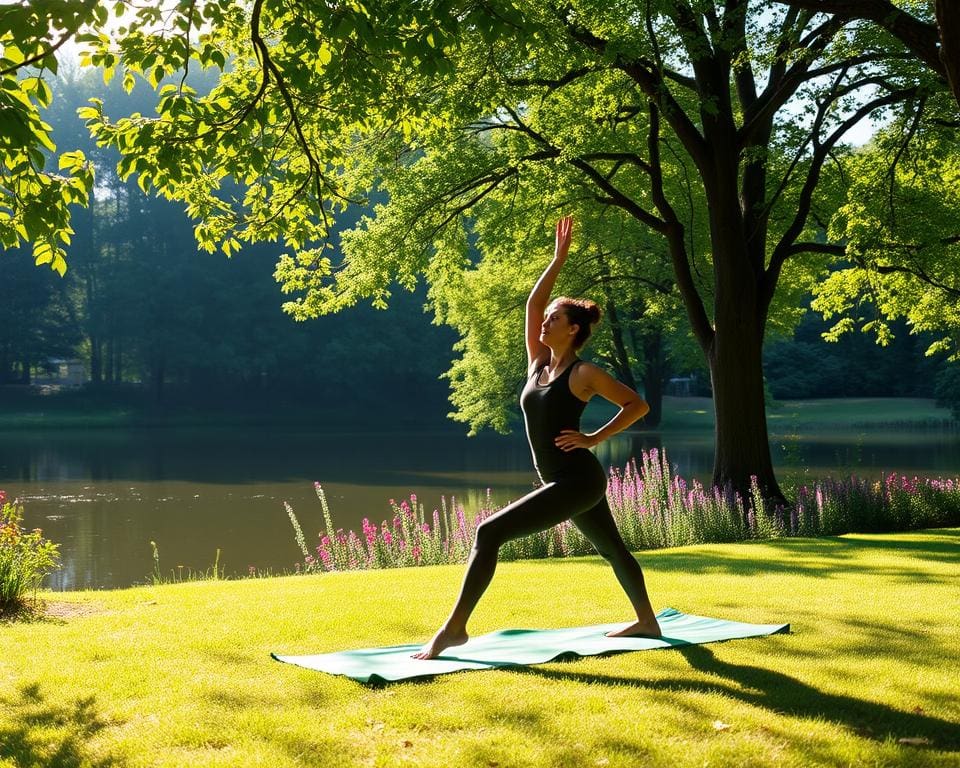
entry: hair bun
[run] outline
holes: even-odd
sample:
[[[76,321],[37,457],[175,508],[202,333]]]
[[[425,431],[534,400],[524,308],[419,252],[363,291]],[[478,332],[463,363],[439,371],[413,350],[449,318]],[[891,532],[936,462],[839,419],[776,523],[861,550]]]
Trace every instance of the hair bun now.
[[[557,298],[552,302],[553,306],[563,309],[567,315],[570,322],[579,326],[579,330],[574,341],[574,348],[579,350],[591,335],[593,328],[601,319],[601,310],[597,303],[589,299],[581,299],[562,296]]]

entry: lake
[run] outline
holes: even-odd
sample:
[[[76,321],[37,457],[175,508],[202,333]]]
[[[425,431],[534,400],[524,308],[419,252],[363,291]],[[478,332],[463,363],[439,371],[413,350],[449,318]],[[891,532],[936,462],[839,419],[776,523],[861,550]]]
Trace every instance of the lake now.
[[[273,573],[290,572],[301,558],[282,502],[288,501],[296,511],[309,543],[314,542],[323,522],[313,483],[322,483],[337,527],[358,529],[364,516],[377,523],[391,515],[389,500],[406,498],[413,491],[431,514],[444,497],[462,500],[469,514],[489,490],[494,502],[501,505],[532,489],[536,479],[523,435],[467,437],[454,426],[449,432],[337,434],[317,431],[238,428],[116,430],[0,431],[0,488],[25,500],[25,522],[61,545],[63,568],[48,580],[54,590],[121,587],[148,582],[153,566],[151,541],[157,542],[162,572],[209,569],[220,549],[220,563],[228,574],[246,575],[250,568]],[[843,433],[772,437],[774,460],[782,474],[803,470],[810,478],[855,473],[872,477],[892,470],[921,475],[956,475],[960,469],[960,436],[956,432],[902,431]],[[637,432],[619,435],[596,450],[604,465],[621,467],[644,449],[666,447],[671,463],[682,476],[706,479],[712,470],[712,434],[694,431],[662,434]]]

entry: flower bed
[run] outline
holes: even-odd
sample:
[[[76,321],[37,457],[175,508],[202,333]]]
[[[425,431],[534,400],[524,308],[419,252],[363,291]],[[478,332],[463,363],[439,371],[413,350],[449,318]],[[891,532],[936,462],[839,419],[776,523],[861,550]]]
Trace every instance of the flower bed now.
[[[671,471],[665,452],[653,449],[621,470],[611,470],[606,498],[628,549],[635,550],[775,537],[836,535],[852,532],[885,532],[960,525],[960,479],[921,479],[892,474],[873,482],[852,476],[843,480],[828,479],[798,488],[792,507],[768,509],[755,484],[747,497],[704,486],[696,480],[689,484]],[[305,559],[301,569],[310,572],[400,567],[466,562],[478,524],[499,510],[489,500],[471,517],[455,499],[434,510],[429,519],[415,495],[398,503],[390,499],[393,517],[376,525],[364,518],[361,533],[335,528],[321,485],[315,484],[325,523],[319,544],[311,552],[292,507],[285,505]],[[504,544],[499,553],[502,560],[593,554],[593,548],[572,522],[567,521],[548,530]]]

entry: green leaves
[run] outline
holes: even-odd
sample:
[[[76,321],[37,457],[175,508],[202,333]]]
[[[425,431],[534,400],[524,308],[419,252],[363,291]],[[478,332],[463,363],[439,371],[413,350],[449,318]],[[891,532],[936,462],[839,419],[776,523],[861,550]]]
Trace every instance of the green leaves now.
[[[57,150],[50,136],[51,128],[41,117],[41,111],[51,105],[52,93],[47,79],[57,71],[56,47],[86,25],[104,19],[105,11],[96,3],[49,0],[43,3],[10,5],[0,8],[0,180],[0,244],[7,248],[15,248],[25,241],[31,243],[36,264],[48,265],[62,275],[66,269],[64,245],[70,243],[70,205],[87,203],[93,186],[93,171],[80,152],[68,152],[59,158],[57,165],[66,175],[46,171],[47,154]]]
[[[831,340],[856,328],[874,335],[880,345],[891,340],[889,322],[904,317],[915,333],[931,331],[941,338],[930,347],[928,355],[949,349],[954,360],[960,350],[951,342],[960,327],[960,212],[960,139],[953,129],[932,126],[910,135],[903,123],[896,122],[880,133],[868,147],[846,159],[844,170],[849,182],[846,198],[830,222],[830,236],[845,242],[850,261],[816,287],[813,307],[828,318],[838,314],[841,318],[827,336]],[[858,308],[867,303],[872,316],[860,317]]]

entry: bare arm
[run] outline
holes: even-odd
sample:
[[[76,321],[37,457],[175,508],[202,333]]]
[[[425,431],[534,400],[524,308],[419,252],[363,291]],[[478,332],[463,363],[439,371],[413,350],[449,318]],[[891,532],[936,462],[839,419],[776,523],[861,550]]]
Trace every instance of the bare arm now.
[[[544,313],[549,302],[551,292],[568,254],[572,229],[572,217],[564,217],[558,221],[556,228],[556,241],[554,257],[534,286],[527,300],[526,307],[525,334],[528,359],[528,370],[534,362],[549,355],[549,349],[540,340],[541,324],[544,318]]]
[[[647,402],[636,392],[596,366],[586,363],[578,366],[571,376],[571,389],[575,391],[580,399],[587,400],[596,394],[619,406],[620,410],[609,422],[595,432],[586,434],[573,430],[563,430],[555,440],[556,445],[564,451],[568,451],[578,448],[591,448],[631,425],[649,412],[650,408]]]

